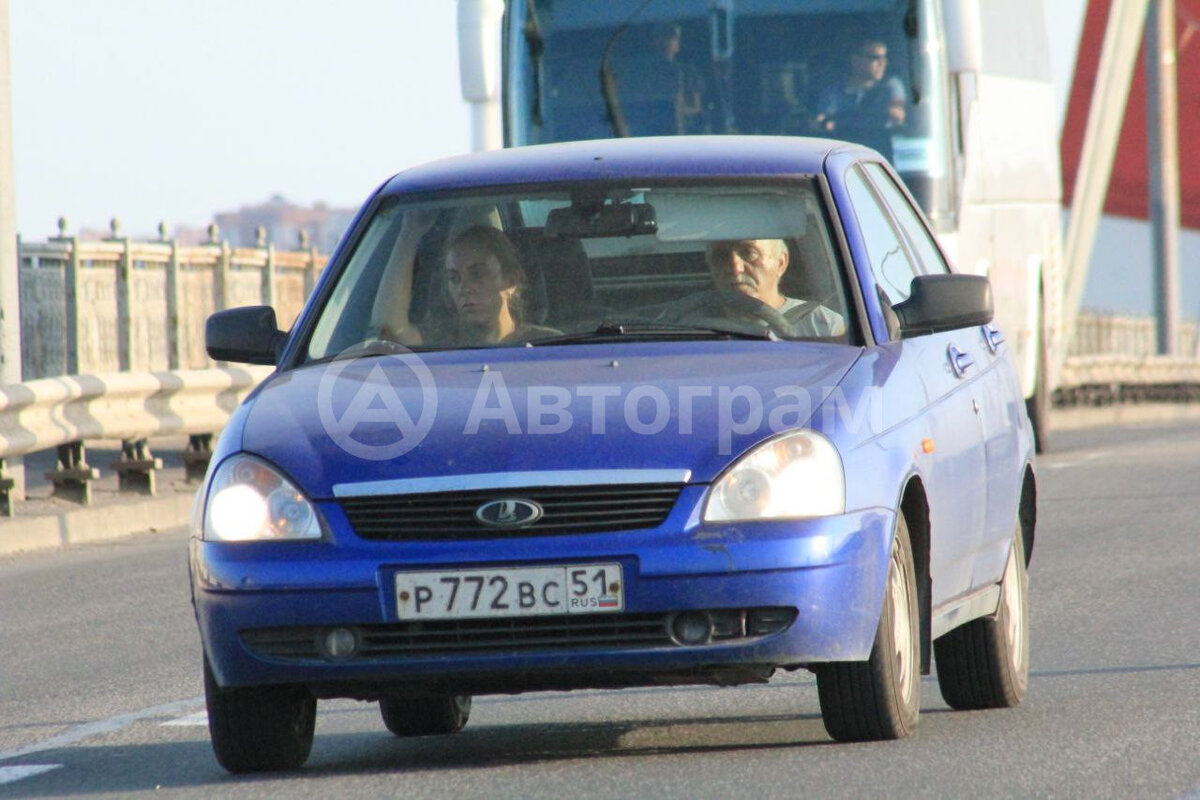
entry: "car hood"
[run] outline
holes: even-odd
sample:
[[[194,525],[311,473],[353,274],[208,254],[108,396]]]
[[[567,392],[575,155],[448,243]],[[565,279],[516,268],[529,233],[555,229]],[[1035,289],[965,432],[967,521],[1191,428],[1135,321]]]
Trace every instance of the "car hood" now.
[[[691,483],[709,482],[740,452],[775,431],[804,424],[861,353],[860,348],[822,343],[724,341],[497,349],[374,356],[306,366],[272,376],[254,397],[243,432],[242,449],[260,455],[283,469],[311,498],[328,500],[351,485],[482,473],[622,469],[687,471]]]

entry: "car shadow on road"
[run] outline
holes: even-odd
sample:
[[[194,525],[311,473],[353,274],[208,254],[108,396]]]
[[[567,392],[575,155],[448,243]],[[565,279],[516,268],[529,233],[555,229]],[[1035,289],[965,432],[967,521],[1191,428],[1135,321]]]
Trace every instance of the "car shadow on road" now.
[[[335,737],[315,751],[309,765],[324,772],[391,770],[398,768],[413,771],[526,765],[583,758],[618,758],[799,747],[834,744],[826,735],[819,714],[769,714],[702,718],[691,717],[630,722],[527,723],[469,727],[451,740],[435,737],[410,740],[372,740],[368,746],[363,737]]]
[[[6,762],[5,766],[60,763],[64,767],[4,787],[4,797],[29,798],[123,794],[135,792],[206,787],[206,796],[217,796],[222,788],[251,784],[271,792],[270,785],[298,777],[365,775],[400,772],[417,774],[454,770],[533,765],[578,759],[647,757],[834,745],[825,733],[819,714],[765,714],[708,718],[687,717],[631,722],[526,723],[471,727],[452,737],[395,738],[384,732],[318,733],[308,764],[298,772],[233,776],[224,772],[215,761],[207,738],[145,744],[80,746],[48,751]]]

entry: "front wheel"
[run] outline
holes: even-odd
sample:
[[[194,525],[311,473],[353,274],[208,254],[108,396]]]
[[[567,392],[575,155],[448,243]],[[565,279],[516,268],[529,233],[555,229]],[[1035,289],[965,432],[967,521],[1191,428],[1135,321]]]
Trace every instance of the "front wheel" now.
[[[397,737],[407,737],[433,735],[445,735],[459,732],[466,724],[469,718],[471,705],[471,695],[436,695],[428,697],[406,698],[385,698],[379,701],[381,716],[388,730]]]
[[[902,515],[897,520],[892,546],[883,605],[871,653],[867,662],[838,662],[822,665],[817,670],[817,684],[824,725],[830,736],[837,741],[867,741],[905,738],[915,732],[919,714],[919,623],[914,564],[907,525]]]
[[[304,686],[275,686],[223,689],[219,687],[206,658],[204,665],[204,686],[211,743],[218,762],[231,773],[296,769],[307,760],[313,743],[317,701]]]
[[[1022,530],[1018,522],[1002,582],[999,607],[994,615],[974,620],[940,637],[934,644],[938,679],[941,693],[948,705],[959,710],[1013,707],[1022,701],[1028,686],[1030,632],[1028,598],[1028,579]]]

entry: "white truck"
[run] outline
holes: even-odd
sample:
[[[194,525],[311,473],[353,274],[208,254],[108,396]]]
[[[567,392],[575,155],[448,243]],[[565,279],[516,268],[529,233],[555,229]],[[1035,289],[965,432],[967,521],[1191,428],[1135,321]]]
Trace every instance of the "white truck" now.
[[[464,98],[473,105],[476,149],[628,135],[716,134],[817,135],[861,141],[885,152],[929,217],[948,256],[961,270],[990,276],[995,297],[997,326],[1006,333],[1040,442],[1064,342],[1060,162],[1044,0],[534,0],[459,0],[460,65]],[[854,90],[855,59],[877,59],[886,53],[886,68],[878,84],[903,91],[902,119],[881,120],[878,128],[823,113],[831,93]]]

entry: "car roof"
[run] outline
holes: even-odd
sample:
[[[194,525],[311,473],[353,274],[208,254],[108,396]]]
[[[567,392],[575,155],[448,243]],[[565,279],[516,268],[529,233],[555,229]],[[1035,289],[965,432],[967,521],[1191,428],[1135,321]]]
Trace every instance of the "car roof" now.
[[[383,187],[384,194],[582,181],[626,181],[632,179],[702,178],[807,175],[821,173],[825,159],[834,151],[861,151],[864,156],[878,158],[870,149],[839,141],[799,137],[737,136],[676,136],[594,140],[528,146],[457,156],[432,162],[400,172]]]

